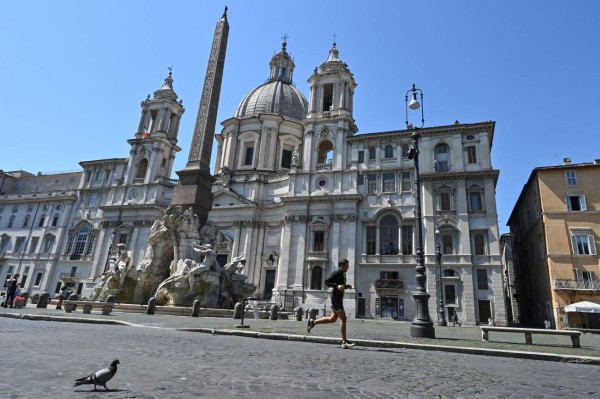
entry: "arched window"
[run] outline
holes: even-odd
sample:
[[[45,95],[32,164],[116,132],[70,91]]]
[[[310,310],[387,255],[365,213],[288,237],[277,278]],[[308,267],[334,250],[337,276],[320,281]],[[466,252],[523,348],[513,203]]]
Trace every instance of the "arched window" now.
[[[434,150],[435,168],[435,172],[446,172],[450,171],[450,162],[449,164],[450,156],[450,149],[448,145],[444,143],[441,143],[436,146]]]
[[[410,148],[409,144],[402,144],[402,158],[408,158],[408,153],[409,155]]]
[[[30,215],[26,215],[24,219],[23,226],[21,227],[28,227],[31,217]]]
[[[392,215],[387,215],[381,219],[380,224],[380,255],[394,255],[398,254],[399,243],[398,236],[398,220]]]
[[[45,222],[46,215],[44,214],[43,213],[40,217],[38,225],[38,227],[43,227]]]
[[[376,158],[376,146],[375,148],[374,146],[369,148],[369,160],[375,160]]]
[[[55,214],[53,217],[51,224],[52,228],[53,227],[57,226],[59,218],[59,214]]]
[[[322,268],[319,266],[314,266],[311,271],[311,278],[310,289],[318,290],[322,289]]]
[[[333,159],[333,145],[330,141],[326,140],[322,142],[321,142],[319,146],[318,153],[318,159],[317,163],[319,164],[332,163]]]
[[[12,215],[9,220],[8,227],[9,228],[11,228],[15,225],[14,224],[16,217],[15,215]]]
[[[70,254],[70,259],[73,260],[81,259],[82,255],[90,255],[93,247],[96,235],[95,233],[91,232],[88,225],[84,225],[77,231],[70,234],[69,237],[66,254]]]
[[[142,158],[138,164],[136,176],[137,179],[144,179],[146,175],[148,166],[148,161],[146,158]]]
[[[393,146],[388,144],[388,145],[385,146],[384,153],[386,155],[384,155],[386,159],[392,158],[394,157],[394,153]]]

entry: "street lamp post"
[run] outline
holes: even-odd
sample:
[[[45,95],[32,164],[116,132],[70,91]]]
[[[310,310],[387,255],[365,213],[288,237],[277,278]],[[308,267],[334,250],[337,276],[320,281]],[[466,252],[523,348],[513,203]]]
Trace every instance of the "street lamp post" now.
[[[445,313],[443,295],[442,269],[442,265],[441,238],[441,233],[437,228],[435,232],[436,238],[436,260],[438,267],[439,274],[438,287],[438,315],[438,325],[443,326],[448,326],[445,318]]]
[[[417,289],[412,294],[415,301],[416,309],[415,316],[412,322],[411,329],[411,337],[424,338],[435,338],[435,330],[429,314],[428,303],[430,296],[425,287],[426,279],[426,269],[424,264],[423,237],[422,231],[423,227],[422,218],[421,189],[419,171],[419,149],[418,147],[420,135],[418,129],[424,126],[423,97],[423,92],[413,84],[412,88],[406,92],[405,98],[406,112],[406,124],[408,129],[414,129],[411,137],[413,141],[413,147],[409,150],[408,158],[414,160],[415,172],[416,208],[416,226],[417,234],[416,265],[415,269],[416,275]],[[409,124],[408,117],[408,109],[417,110],[421,107],[421,126],[417,127]],[[417,98],[417,93],[420,95],[421,105]],[[409,92],[411,95],[411,100],[409,104]]]

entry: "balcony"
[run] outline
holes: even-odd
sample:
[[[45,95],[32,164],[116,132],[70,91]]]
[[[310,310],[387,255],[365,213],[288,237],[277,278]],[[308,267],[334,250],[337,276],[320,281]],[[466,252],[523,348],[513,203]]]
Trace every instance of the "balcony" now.
[[[133,184],[143,184],[145,180],[144,178],[134,178],[133,180]]]
[[[308,255],[307,260],[313,260],[313,261],[317,260],[322,261],[326,261],[327,259],[327,251],[308,251]]]
[[[600,281],[582,280],[576,280],[558,279],[554,281],[554,290],[581,290],[600,291]]]
[[[395,295],[399,294],[403,292],[403,280],[399,279],[379,279],[375,281],[375,287],[377,295],[387,295],[385,294]]]
[[[389,289],[402,289],[403,287],[403,280],[399,279],[379,279],[375,281],[375,288],[378,289],[382,288]]]
[[[316,167],[316,171],[331,171],[332,169],[332,163],[326,163],[324,164],[317,164]]]

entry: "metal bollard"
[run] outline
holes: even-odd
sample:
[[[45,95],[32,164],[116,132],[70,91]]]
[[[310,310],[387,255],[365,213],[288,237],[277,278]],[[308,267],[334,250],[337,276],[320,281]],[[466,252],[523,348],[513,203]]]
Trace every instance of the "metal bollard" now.
[[[270,308],[270,320],[277,320],[278,318],[278,311],[279,309],[277,305],[276,304],[272,304]]]
[[[303,311],[302,307],[299,307],[295,309],[296,322],[297,321],[302,321],[303,317]]]
[[[194,317],[199,317],[200,313],[200,300],[194,300],[192,309],[192,313],[191,316]]]
[[[146,312],[146,314],[153,315],[155,314],[156,308],[156,299],[155,297],[151,297],[148,302]]]

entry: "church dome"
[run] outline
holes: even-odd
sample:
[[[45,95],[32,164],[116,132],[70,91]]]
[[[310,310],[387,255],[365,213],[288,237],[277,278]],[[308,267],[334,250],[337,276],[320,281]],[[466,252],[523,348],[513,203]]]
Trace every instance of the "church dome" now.
[[[284,40],[281,51],[278,54],[274,55],[270,63],[270,76],[268,81],[249,92],[240,103],[233,117],[241,117],[266,113],[273,113],[301,120],[306,116],[308,106],[308,102],[304,96],[292,83],[293,70],[295,66],[291,57],[286,50],[287,43]]]

